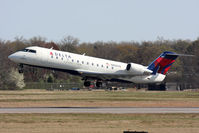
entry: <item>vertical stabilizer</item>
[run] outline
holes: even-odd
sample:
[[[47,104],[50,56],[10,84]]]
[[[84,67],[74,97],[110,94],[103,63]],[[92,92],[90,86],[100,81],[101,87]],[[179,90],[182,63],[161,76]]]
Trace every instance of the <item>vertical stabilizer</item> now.
[[[160,73],[165,75],[171,66],[175,61],[176,59],[179,55],[173,52],[169,52],[168,51],[164,52],[156,59],[148,66],[149,71],[150,70],[154,72],[152,74]]]

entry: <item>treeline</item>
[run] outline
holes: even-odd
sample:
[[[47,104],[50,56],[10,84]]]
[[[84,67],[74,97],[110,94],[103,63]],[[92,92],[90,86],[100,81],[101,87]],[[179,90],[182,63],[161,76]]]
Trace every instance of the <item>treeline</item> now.
[[[199,86],[199,81],[198,83],[199,75],[199,39],[193,41],[187,40],[168,40],[158,39],[157,41],[129,42],[116,42],[112,41],[108,42],[102,42],[100,41],[92,43],[81,43],[78,39],[71,36],[67,36],[59,42],[47,42],[44,38],[40,37],[34,37],[28,40],[21,38],[17,38],[13,41],[5,40],[0,40],[0,85],[0,89],[14,89],[13,85],[10,86],[13,77],[12,77],[10,73],[15,73],[12,71],[17,69],[17,64],[11,62],[8,58],[9,55],[17,51],[29,46],[39,46],[49,48],[53,47],[54,49],[82,54],[86,53],[86,55],[108,59],[113,60],[125,62],[132,62],[142,64],[147,66],[157,57],[164,51],[170,51],[175,52],[181,54],[190,54],[195,56],[193,57],[182,57],[178,58],[172,67],[167,76],[166,81],[173,82],[184,83],[188,83],[194,86]],[[24,78],[25,82],[67,82],[65,83],[74,82],[81,82],[81,77],[72,76],[66,73],[53,71],[44,69],[29,67],[24,67]]]

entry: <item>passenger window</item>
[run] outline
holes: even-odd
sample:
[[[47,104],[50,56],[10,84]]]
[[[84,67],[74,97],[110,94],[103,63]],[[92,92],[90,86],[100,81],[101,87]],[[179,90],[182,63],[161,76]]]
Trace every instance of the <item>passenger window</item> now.
[[[72,61],[73,62],[74,62],[73,58]]]
[[[87,62],[87,65],[89,65],[89,62]]]
[[[95,63],[92,63],[92,67],[94,64]]]
[[[99,65],[100,64],[97,64],[97,68]]]
[[[103,65],[100,66],[103,67]]]
[[[84,61],[82,61],[82,64],[84,64]]]
[[[108,65],[106,68],[108,69]]]
[[[61,56],[61,54],[59,53],[60,58]]]

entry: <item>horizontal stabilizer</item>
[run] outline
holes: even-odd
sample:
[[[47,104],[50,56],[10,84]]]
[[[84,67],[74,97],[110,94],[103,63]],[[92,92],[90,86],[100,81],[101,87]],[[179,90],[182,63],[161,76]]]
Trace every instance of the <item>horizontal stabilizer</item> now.
[[[171,55],[182,56],[194,57],[195,55],[182,54],[173,53],[171,54],[168,53],[167,55]]]

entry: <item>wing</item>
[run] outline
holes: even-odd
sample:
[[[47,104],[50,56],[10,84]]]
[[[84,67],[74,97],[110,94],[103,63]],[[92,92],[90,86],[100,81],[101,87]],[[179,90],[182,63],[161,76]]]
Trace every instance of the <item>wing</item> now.
[[[116,79],[127,78],[131,78],[137,76],[144,76],[144,74],[140,75],[133,75],[127,72],[125,74],[123,70],[118,71],[114,73],[103,73],[92,71],[88,71],[79,69],[77,70],[81,75],[83,77],[88,77],[96,79],[107,80]]]

